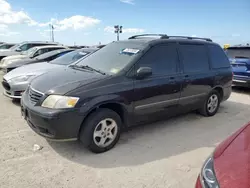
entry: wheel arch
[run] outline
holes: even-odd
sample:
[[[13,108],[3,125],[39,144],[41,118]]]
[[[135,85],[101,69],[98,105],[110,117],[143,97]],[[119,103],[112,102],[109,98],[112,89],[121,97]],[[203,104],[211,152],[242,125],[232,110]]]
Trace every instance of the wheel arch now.
[[[117,101],[105,101],[98,103],[91,108],[87,111],[85,116],[84,117],[80,127],[78,135],[84,127],[84,123],[88,117],[92,114],[97,110],[101,108],[106,108],[112,110],[117,113],[120,117],[122,121],[123,127],[121,128],[126,128],[128,125],[129,120],[128,115],[129,117],[128,113],[129,113],[125,104],[123,104]]]
[[[220,96],[220,102],[223,98],[224,94],[223,87],[221,86],[214,86],[216,87],[212,88],[212,92],[214,90],[218,92]]]

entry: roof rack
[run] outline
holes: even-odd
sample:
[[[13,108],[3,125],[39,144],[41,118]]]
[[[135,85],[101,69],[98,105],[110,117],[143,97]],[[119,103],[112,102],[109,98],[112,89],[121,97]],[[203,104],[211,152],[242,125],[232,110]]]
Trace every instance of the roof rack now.
[[[211,42],[213,41],[209,38],[192,37],[186,36],[169,36],[165,34],[143,34],[141,35],[136,35],[129,38],[127,39],[134,39],[142,37],[149,37],[151,36],[156,37],[154,36],[158,37],[157,36],[161,38],[159,39],[165,39],[176,38],[180,38],[194,40],[203,40]]]
[[[134,39],[142,37],[150,37],[151,36],[156,37],[160,37],[162,39],[167,38],[169,37],[165,34],[144,34],[140,35],[135,35],[127,39]]]
[[[197,40],[203,40],[207,41],[212,42],[212,39],[208,38],[195,37],[183,36],[167,36],[170,38],[180,38],[194,40],[192,39]]]

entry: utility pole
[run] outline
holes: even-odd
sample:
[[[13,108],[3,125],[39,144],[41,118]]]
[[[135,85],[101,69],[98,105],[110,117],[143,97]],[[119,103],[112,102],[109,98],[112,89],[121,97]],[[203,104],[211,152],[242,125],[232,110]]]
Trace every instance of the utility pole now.
[[[119,34],[123,32],[122,31],[123,26],[117,25],[114,26],[115,31],[114,31],[117,35],[117,41],[119,41]]]
[[[54,26],[51,24],[50,23],[51,29],[51,37],[53,43],[54,41]]]

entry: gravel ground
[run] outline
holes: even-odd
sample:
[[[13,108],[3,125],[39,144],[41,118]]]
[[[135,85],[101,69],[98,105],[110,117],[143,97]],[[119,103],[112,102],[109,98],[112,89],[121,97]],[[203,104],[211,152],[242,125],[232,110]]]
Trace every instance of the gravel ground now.
[[[63,143],[47,141],[33,132],[21,117],[19,105],[14,103],[2,95],[0,97],[0,188],[23,187],[34,187],[38,188],[42,187],[46,188],[50,187],[85,188],[156,188],[181,188],[194,187],[195,181],[203,162],[212,151],[216,145],[233,132],[249,121],[250,107],[250,90],[234,89],[232,96],[227,102],[223,103],[217,115],[210,118],[205,118],[196,114],[192,113],[152,124],[137,127],[123,134],[120,141],[114,149],[103,154],[93,154],[86,150],[77,142]],[[41,150],[33,151],[33,144],[37,144],[43,147]],[[2,94],[2,87],[0,87],[0,91]]]

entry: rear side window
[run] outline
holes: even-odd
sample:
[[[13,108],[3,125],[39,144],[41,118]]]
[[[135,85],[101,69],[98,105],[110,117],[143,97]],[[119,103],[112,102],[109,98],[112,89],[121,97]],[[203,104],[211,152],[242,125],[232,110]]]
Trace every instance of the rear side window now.
[[[208,45],[210,61],[211,62],[211,66],[213,69],[222,68],[226,68],[230,67],[230,64],[228,58],[222,48],[216,45]]]
[[[207,51],[206,47],[204,45],[196,44],[180,44],[180,48],[182,59],[183,64],[183,68],[184,72],[201,72],[209,70],[209,62],[208,58]]]
[[[162,75],[173,74],[177,72],[178,58],[178,56],[176,46],[175,44],[166,44],[162,45],[159,45],[155,46],[146,53],[139,62],[138,66],[141,67],[148,67],[152,68],[152,72],[154,76]]]

